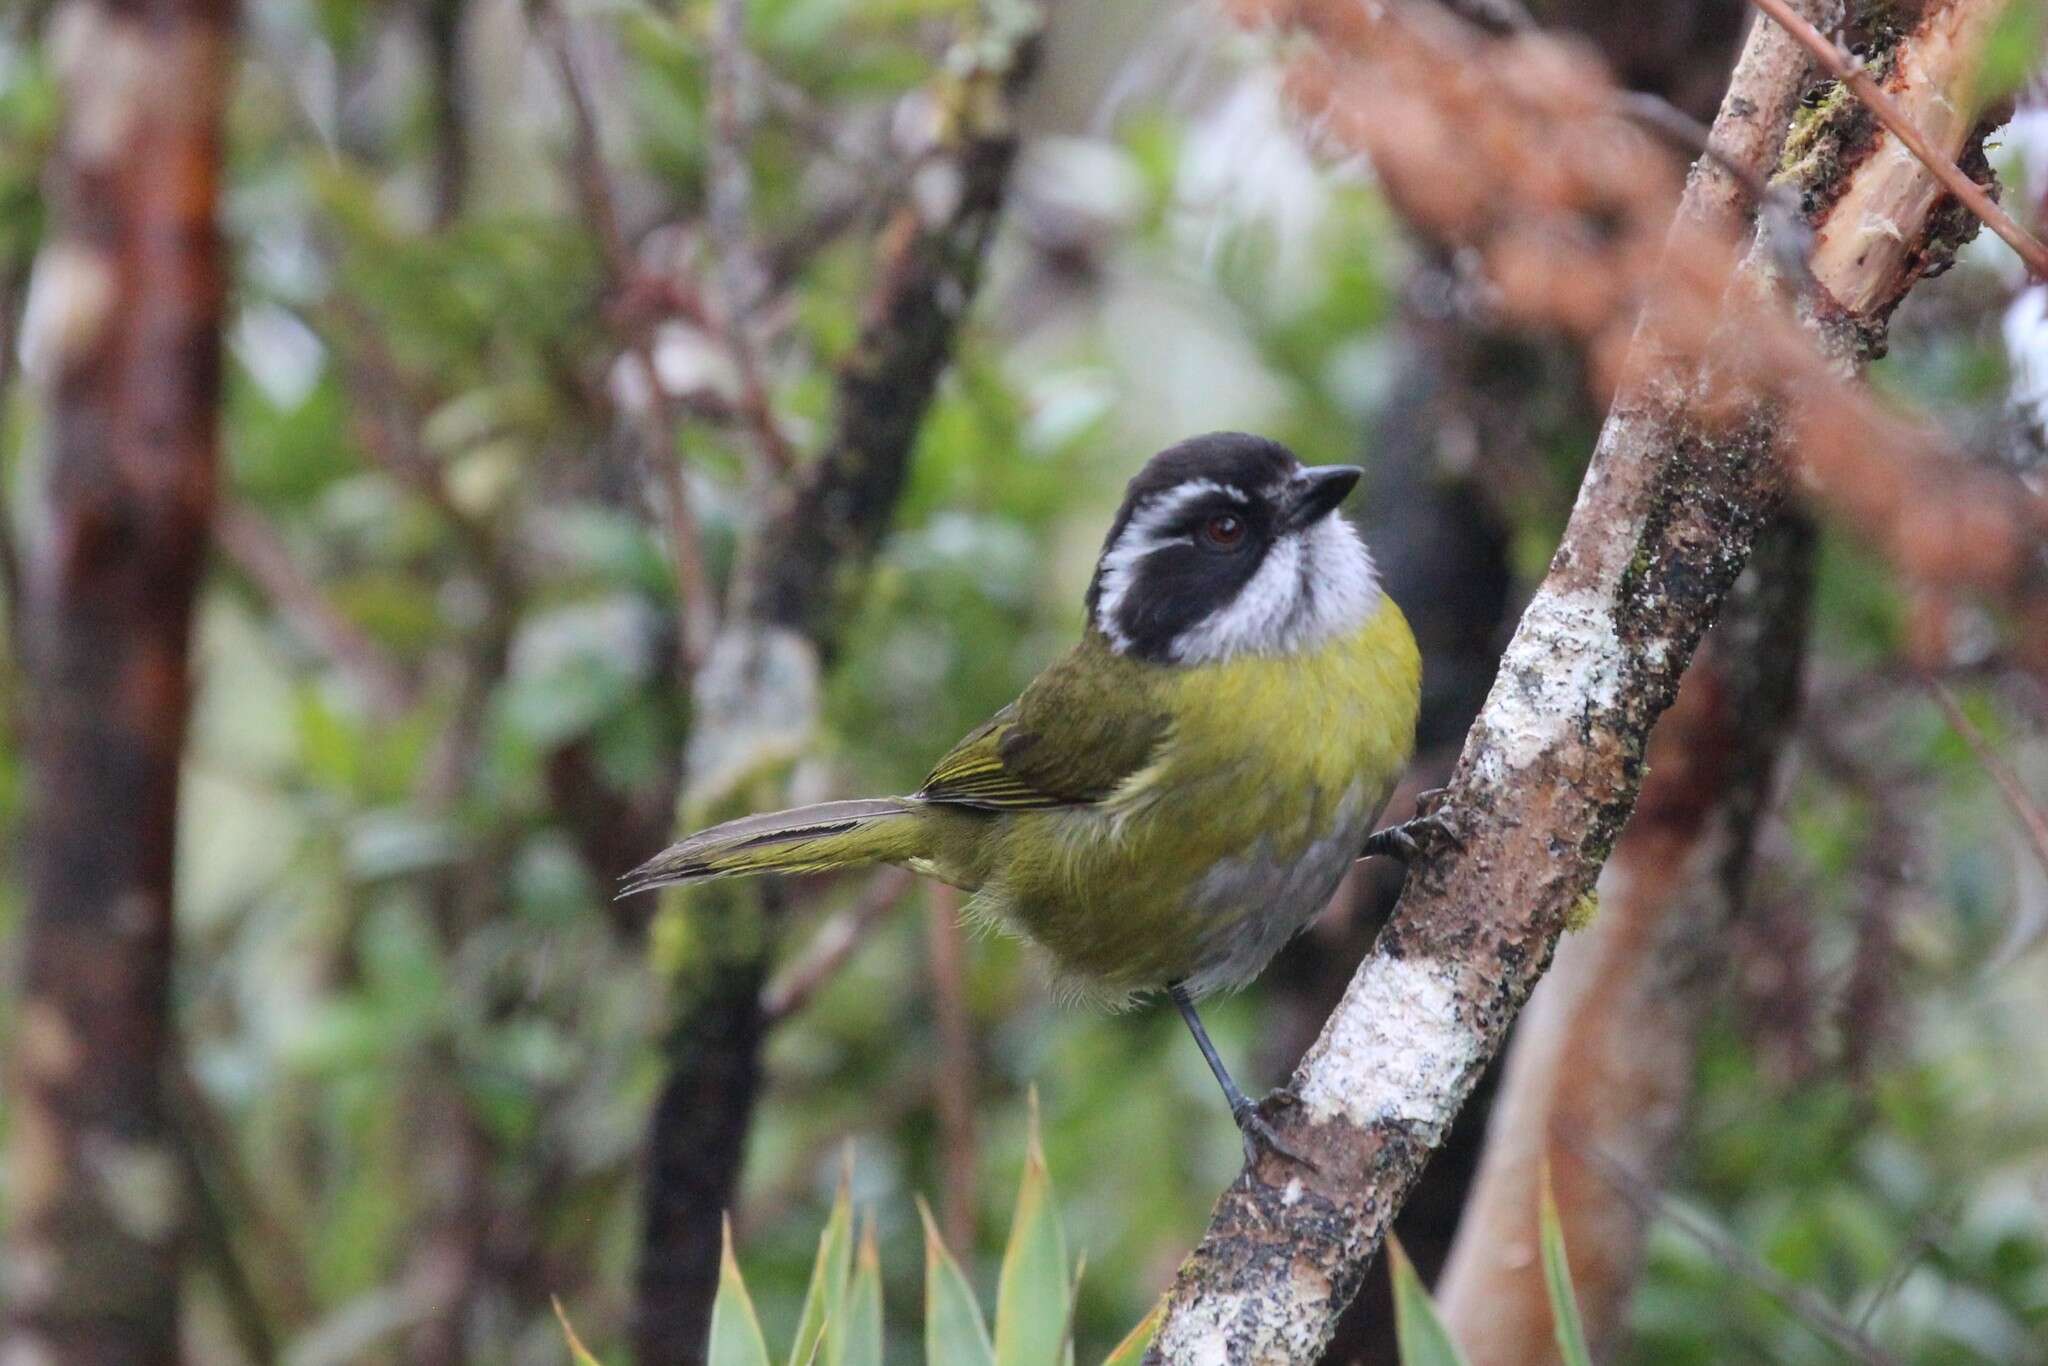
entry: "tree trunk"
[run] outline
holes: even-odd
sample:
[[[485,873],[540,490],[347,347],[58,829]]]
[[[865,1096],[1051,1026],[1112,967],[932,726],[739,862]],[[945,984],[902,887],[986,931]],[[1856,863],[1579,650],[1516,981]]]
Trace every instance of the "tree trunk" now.
[[[1762,541],[1741,584],[1649,742],[1647,776],[1635,810],[1601,878],[1593,924],[1565,941],[1519,1022],[1494,1108],[1485,1155],[1437,1294],[1447,1324],[1475,1366],[1510,1366],[1559,1360],[1537,1247],[1540,1171],[1548,1161],[1589,1341],[1602,1358],[1619,1342],[1648,1227],[1642,1204],[1616,1190],[1614,1167],[1636,1188],[1659,1189],[1689,1109],[1698,1031],[1726,982],[1726,937],[1746,895],[1755,826],[1771,795],[1780,747],[1796,713],[1811,586],[1814,532],[1793,516]]]
[[[214,497],[224,266],[216,219],[231,22],[228,0],[75,3],[52,25],[65,102],[61,140],[49,175],[56,225],[38,263],[26,346],[49,411],[49,527],[29,570],[24,618],[31,693],[25,721],[35,793],[29,836],[22,995],[12,1058],[8,1302],[0,1357],[57,1363],[170,1362],[178,1357],[178,1283],[187,1198],[166,1115],[164,1068],[170,1031],[173,866],[180,759],[189,695],[187,645]]]
[[[976,287],[1018,146],[1011,101],[1036,59],[1033,25],[983,49],[948,96],[964,111],[942,148],[960,176],[958,198],[933,218],[912,201],[897,208],[881,232],[859,339],[839,368],[831,429],[821,452],[798,473],[746,549],[731,595],[735,607],[698,673],[690,761],[689,820],[707,822],[782,802],[781,770],[808,743],[819,718],[819,677],[836,650],[839,628],[894,515],[918,433]],[[767,1031],[760,994],[767,978],[778,881],[765,878],[695,890],[690,959],[675,967],[676,1011],[668,1042],[669,1071],[650,1123],[635,1337],[641,1361],[686,1364],[702,1361],[717,1281],[722,1220],[737,1187],[759,1083],[759,1053]]]

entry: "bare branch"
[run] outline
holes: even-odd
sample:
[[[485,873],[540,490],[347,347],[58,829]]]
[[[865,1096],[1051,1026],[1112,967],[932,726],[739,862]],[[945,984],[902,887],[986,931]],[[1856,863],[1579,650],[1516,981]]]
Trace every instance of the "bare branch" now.
[[[1270,1115],[1290,1145],[1316,1159],[1313,1171],[1266,1153],[1221,1198],[1206,1236],[1176,1277],[1153,1360],[1276,1362],[1311,1360],[1352,1295],[1397,1210],[1547,964],[1569,913],[1586,897],[1636,799],[1648,733],[1782,494],[1781,427],[1769,377],[1744,369],[1738,382],[1699,367],[1722,321],[1658,306],[1615,372],[1622,380],[1549,575],[1525,613],[1449,787],[1458,846],[1413,869],[1396,913]],[[1428,111],[1442,98],[1518,140],[1513,103],[1489,113],[1505,84],[1519,94],[1546,88],[1553,108],[1603,103],[1582,60],[1517,39],[1496,54],[1495,85],[1464,69],[1390,67],[1473,44],[1431,29],[1401,6],[1309,8],[1343,55],[1327,59],[1325,92],[1340,135],[1393,143],[1389,156],[1440,148],[1445,131]],[[1865,229],[1852,215],[1878,200],[1919,212],[1891,223],[1907,250],[1862,261],[1820,253],[1815,273],[1854,325],[1824,333],[1821,365],[1811,343],[1785,332],[1770,341],[1812,374],[1842,363],[1882,322],[1916,272],[1935,199],[1900,193],[1893,177],[1927,178],[1916,163],[1877,158],[1851,166],[1806,167],[1822,235]],[[1771,163],[1805,70],[1772,28],[1758,26],[1716,126],[1718,145],[1753,148],[1758,168]],[[1667,275],[1736,311],[1749,338],[1768,327],[1752,300],[1770,297],[1767,256],[1752,257],[1732,291],[1713,261],[1730,253],[1702,230],[1722,215],[1718,177],[1695,176],[1665,254]],[[1419,161],[1383,175],[1393,195],[1483,216],[1499,187],[1426,176]],[[1505,223],[1494,240],[1499,270],[1548,271],[1541,257]],[[1604,176],[1602,163],[1574,160],[1530,174]],[[1543,298],[1563,308],[1562,277],[1539,273]],[[1410,105],[1375,106],[1367,95],[1389,89]],[[1995,0],[1957,0],[1955,8],[1996,9]],[[1767,133],[1744,144],[1739,129],[1761,123]],[[1355,105],[1342,91],[1363,71]]]
[[[908,871],[893,868],[878,872],[853,905],[835,914],[816,932],[803,955],[761,992],[760,1011],[768,1025],[778,1024],[801,1011],[822,987],[832,979],[906,895],[914,879]]]
[[[694,734],[727,751],[714,757],[693,752],[692,808],[712,819],[736,800],[759,799],[762,778],[804,743],[818,720],[820,668],[835,653],[849,595],[856,593],[895,511],[916,438],[974,293],[1017,147],[1013,102],[1037,52],[1037,12],[1003,6],[1018,22],[990,27],[958,50],[939,86],[940,122],[930,165],[953,194],[905,196],[879,237],[861,329],[838,374],[829,436],[819,454],[775,494],[776,502],[744,549],[726,619],[696,680]],[[750,1118],[765,1027],[760,998],[778,883],[765,878],[749,887],[723,890],[723,905],[700,907],[706,940],[688,981],[679,983],[668,1070],[650,1129],[636,1346],[645,1361],[686,1359],[702,1343],[717,1275],[719,1212],[732,1201]]]
[[[976,1144],[974,1126],[975,1079],[980,1072],[975,1062],[971,1021],[966,1000],[960,898],[956,890],[934,882],[927,903],[927,939],[939,1049],[933,1080],[940,1134],[941,1226],[950,1247],[975,1247]]]
[[[1592,925],[1566,938],[1518,1022],[1489,1121],[1485,1152],[1436,1293],[1452,1335],[1477,1361],[1514,1361],[1551,1336],[1551,1310],[1537,1253],[1539,1175],[1547,1159],[1573,1265],[1574,1287],[1589,1340],[1602,1356],[1621,1339],[1649,1225],[1639,1207],[1616,1197],[1605,1174],[1590,1170],[1581,1151],[1596,1148],[1648,1190],[1660,1189],[1688,1113],[1699,1030],[1727,984],[1729,928],[1747,899],[1756,827],[1771,794],[1779,753],[1798,704],[1816,537],[1808,521],[1794,515],[1769,532],[1649,741],[1642,793],[1600,881]]]
[[[1622,1198],[1634,1204],[1644,1218],[1662,1217],[1711,1252],[1723,1265],[1777,1301],[1796,1319],[1865,1366],[1892,1366],[1898,1360],[1875,1344],[1809,1288],[1781,1275],[1720,1229],[1642,1184],[1627,1168],[1598,1150],[1588,1149],[1581,1153],[1588,1166],[1609,1182]]]
[[[1991,746],[1986,738],[1965,713],[1951,689],[1938,679],[1930,676],[1925,680],[1927,688],[1952,726],[1996,785],[2017,819],[2037,860],[2048,870],[2048,816],[2026,790],[2015,772]]]
[[[1942,186],[2014,249],[2035,279],[2048,279],[2048,248],[2016,222],[1987,192],[1956,165],[1953,152],[1941,152],[1852,55],[1842,50],[1785,0],[1751,0],[1755,7],[1784,29],[1838,79],[1844,82],[1884,125],[1932,173]],[[1958,147],[1978,112],[1961,97],[1968,92],[1959,92],[1945,110],[1946,130]],[[1984,15],[1971,6],[1955,6],[1953,12],[1976,27],[1969,37],[1980,45],[1999,15]],[[1901,72],[1894,79],[1906,79]]]
[[[702,537],[681,465],[678,444],[681,414],[673,396],[668,393],[655,362],[652,331],[638,311],[624,306],[637,292],[642,273],[635,252],[625,236],[607,165],[595,108],[575,55],[566,18],[552,2],[546,7],[543,22],[570,112],[574,141],[572,169],[586,216],[599,242],[614,305],[606,312],[619,334],[620,350],[635,368],[645,391],[645,402],[634,411],[647,468],[656,485],[676,580],[680,607],[677,636],[678,667],[683,681],[692,677],[701,664],[718,620],[716,593],[703,556]]]
[[[758,453],[775,476],[787,476],[796,465],[796,455],[775,414],[764,376],[753,327],[754,305],[763,269],[747,233],[753,186],[746,156],[747,132],[745,108],[752,83],[752,57],[745,40],[746,0],[719,0],[714,10],[710,78],[711,123],[709,188],[706,222],[716,259],[720,301],[720,329],[740,382],[740,408],[753,432]]]
[[[283,538],[255,509],[233,498],[224,499],[217,517],[216,533],[223,552],[268,596],[279,612],[314,646],[361,685],[375,710],[388,718],[404,713],[418,700],[411,677],[375,641],[349,620],[297,566]]]

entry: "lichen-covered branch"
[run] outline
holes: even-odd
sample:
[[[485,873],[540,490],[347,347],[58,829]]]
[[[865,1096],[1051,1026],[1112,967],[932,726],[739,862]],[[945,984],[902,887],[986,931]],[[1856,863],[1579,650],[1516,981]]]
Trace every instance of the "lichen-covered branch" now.
[[[786,765],[808,747],[820,712],[819,676],[837,647],[848,598],[857,590],[894,515],[917,435],[976,288],[1017,147],[1012,104],[1036,54],[1036,12],[998,5],[1000,14],[941,88],[937,140],[912,192],[890,216],[878,240],[874,277],[855,346],[840,365],[831,425],[820,453],[784,486],[743,553],[726,618],[698,673],[686,806],[696,820],[751,803],[772,804]],[[778,886],[766,879],[752,885],[722,884],[697,894],[689,960],[669,965],[679,1001],[668,1044],[669,1070],[650,1125],[635,1343],[643,1361],[700,1361],[717,1277],[722,1213],[732,1204],[759,1082],[759,1055],[768,1023],[761,1003],[772,939],[768,922]]]
[[[231,10],[226,0],[85,0],[54,20],[64,115],[49,177],[56,223],[36,267],[22,350],[44,392],[49,426],[47,530],[26,565],[25,655],[32,686],[24,725],[36,795],[26,851],[27,910],[20,941],[22,983],[8,1079],[10,1218],[0,1359],[54,1363],[171,1362],[178,1358],[178,1286],[189,1199],[162,1092],[170,1022],[173,867],[181,754],[188,711],[187,643],[214,497],[225,267],[217,223]]]
[[[1716,626],[1648,743],[1645,781],[1630,820],[1598,883],[1598,909],[1590,929],[1566,938],[1518,1024],[1489,1126],[1485,1155],[1436,1294],[1448,1327],[1475,1366],[1523,1366],[1557,1359],[1549,1301],[1537,1253],[1539,1175],[1547,1161],[1572,1259],[1575,1294],[1596,1352],[1616,1341],[1636,1279],[1647,1229],[1642,1205],[1617,1192],[1608,1168],[1619,1165],[1642,1190],[1659,1190],[1687,1113],[1699,1027],[1726,982],[1728,930],[1747,895],[1755,826],[1772,793],[1777,761],[1797,705],[1812,581],[1814,532],[1804,517],[1790,516],[1766,533]]]
[[[1267,1155],[1221,1197],[1205,1239],[1179,1271],[1153,1357],[1175,1363],[1311,1361],[1358,1285],[1394,1214],[1549,961],[1569,914],[1589,893],[1636,799],[1648,735],[1783,492],[1776,402],[1749,401],[1683,357],[1711,364],[1716,353],[1664,346],[1654,313],[1631,354],[1550,573],[1527,609],[1454,775],[1447,803],[1461,843],[1415,868],[1396,914],[1292,1080],[1292,1100],[1273,1115],[1287,1141],[1317,1160],[1313,1170]],[[1796,59],[1761,60],[1757,33],[1716,125],[1786,125],[1804,68]],[[1833,183],[1803,184],[1821,236],[1842,228],[1841,209],[1880,197],[1858,182],[1866,175],[1926,177],[1918,162],[1867,156],[1810,170]],[[1863,279],[1864,261],[1831,259],[1815,272],[1827,298],[1896,300],[1904,286]],[[1717,178],[1697,176],[1681,210],[1673,268],[1695,265]],[[1914,248],[1881,268],[1917,277],[1942,221],[1931,201],[1922,216],[1893,224]],[[1772,265],[1762,252],[1745,269],[1735,297],[1766,294]],[[1828,349],[1880,326],[1883,311],[1822,334]]]

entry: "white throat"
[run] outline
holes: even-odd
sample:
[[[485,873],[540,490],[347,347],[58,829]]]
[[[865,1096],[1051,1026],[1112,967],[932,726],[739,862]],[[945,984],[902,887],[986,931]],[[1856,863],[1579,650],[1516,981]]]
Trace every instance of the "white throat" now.
[[[1284,536],[1269,549],[1256,572],[1227,604],[1180,632],[1167,647],[1168,658],[1182,664],[1216,663],[1243,654],[1281,656],[1313,649],[1338,636],[1361,628],[1379,605],[1380,589],[1373,559],[1353,525],[1333,512],[1304,529]],[[1133,643],[1117,623],[1145,555],[1188,538],[1165,533],[1186,500],[1219,487],[1203,481],[1132,521],[1103,559],[1094,623],[1118,653],[1128,653]]]
[[[1361,628],[1378,605],[1380,589],[1370,554],[1353,525],[1335,513],[1275,543],[1252,578],[1228,605],[1180,633],[1169,650],[1174,661],[1189,664],[1219,662],[1243,654],[1282,656],[1314,649],[1334,638]]]

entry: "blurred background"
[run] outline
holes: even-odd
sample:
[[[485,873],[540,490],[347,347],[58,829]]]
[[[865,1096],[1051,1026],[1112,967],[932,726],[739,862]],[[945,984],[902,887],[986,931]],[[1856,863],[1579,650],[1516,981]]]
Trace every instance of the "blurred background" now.
[[[903,789],[1076,636],[1092,559],[1125,480],[1154,449],[1205,429],[1250,429],[1370,472],[1354,507],[1426,649],[1426,708],[1414,790],[1442,780],[1518,610],[1554,548],[1601,416],[1575,343],[1500,323],[1459,255],[1400,229],[1359,160],[1321,153],[1283,109],[1270,47],[1202,4],[1054,5],[1041,39],[1012,0],[793,0],[645,5],[628,0],[250,0],[234,29],[218,207],[226,238],[217,515],[190,627],[194,688],[178,786],[164,1119],[183,1222],[183,1339],[194,1362],[560,1362],[554,1295],[605,1360],[689,1360],[725,1204],[770,1341],[787,1341],[847,1145],[855,1200],[878,1219],[893,1359],[915,1360],[922,1260],[913,1193],[927,1196],[972,1278],[993,1285],[1035,1090],[1070,1244],[1087,1254],[1075,1330],[1094,1360],[1155,1300],[1241,1161],[1239,1139],[1171,1011],[1105,1016],[1058,1003],[1019,944],[962,935],[949,898],[899,875],[821,879],[671,902],[611,900],[617,875],[668,841],[682,810]],[[1867,550],[1822,524],[1802,682],[1682,1080],[1687,1111],[1629,1307],[1623,1360],[1836,1362],[1867,1341],[1911,1362],[2048,1361],[2048,874],[2020,816],[2048,780],[2048,698],[1969,603],[1926,603]],[[67,303],[47,246],[80,181],[64,143],[63,64],[119,66],[67,8],[23,0],[0,14],[0,438],[10,628],[0,680],[0,936],[10,985],[32,955],[30,761],[43,711],[23,658],[23,581],[66,529],[46,493],[66,389],[47,382]],[[2039,478],[2048,408],[2048,296],[1983,241],[1908,301],[1873,382],[1928,408],[1981,460]],[[1390,902],[1390,876],[1363,872],[1259,985],[1209,1012],[1224,1053],[1255,1091],[1282,1079],[1333,1003]],[[1711,117],[1744,27],[1734,0],[1549,0],[1538,20],[1587,35],[1624,82]],[[1484,1130],[1470,1111],[1401,1228],[1426,1273],[1443,1260]],[[2027,97],[1993,156],[2014,210],[2031,219],[2048,137]],[[0,1109],[17,1155],[0,1186],[3,1219],[32,1179],[11,1082]],[[1331,1360],[1386,1360],[1384,1314],[1362,1319]],[[0,1034],[20,1038],[19,992],[0,992]],[[1974,743],[1920,679],[1938,672]]]

